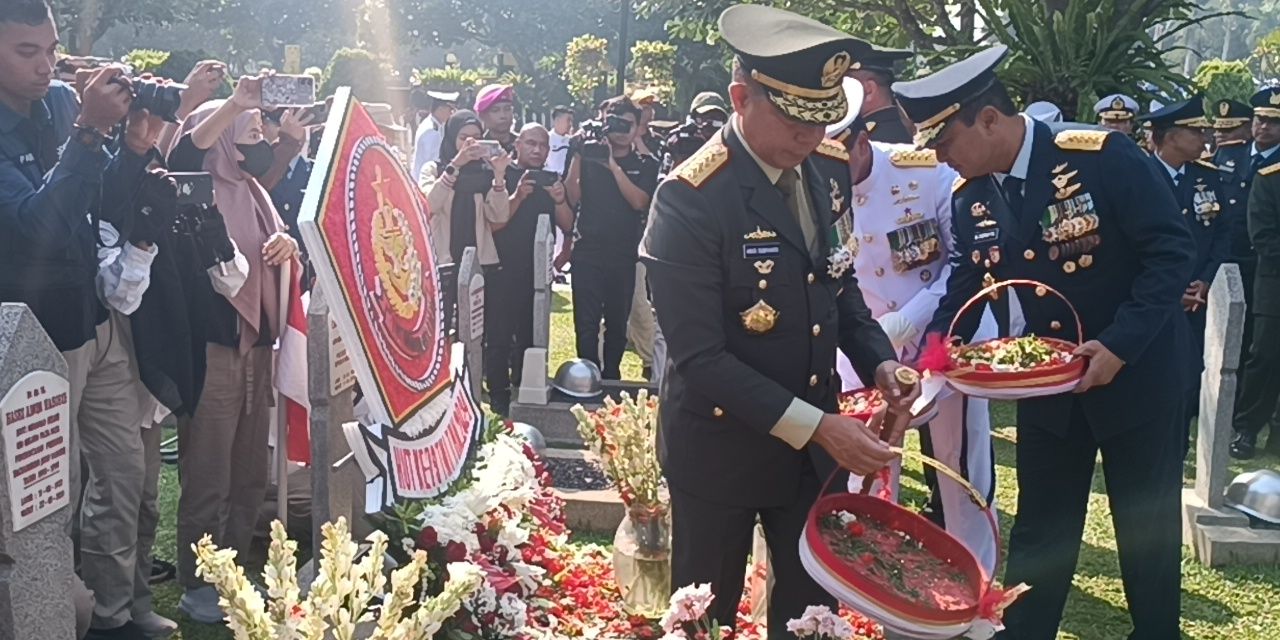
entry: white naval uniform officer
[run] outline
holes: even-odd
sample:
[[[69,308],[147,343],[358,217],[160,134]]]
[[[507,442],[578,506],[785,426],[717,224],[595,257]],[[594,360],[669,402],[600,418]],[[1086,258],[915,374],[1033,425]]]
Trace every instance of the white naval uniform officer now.
[[[829,135],[850,148],[853,189],[852,226],[860,247],[854,261],[855,276],[873,317],[881,324],[903,363],[915,360],[926,328],[944,294],[950,269],[948,259],[952,245],[951,193],[958,174],[947,165],[939,163],[933,151],[916,151],[912,145],[871,142],[862,123],[850,122],[829,128]],[[966,397],[947,387],[936,400],[938,413],[927,429],[933,456],[964,475],[991,502],[994,492],[994,469],[988,400]],[[987,513],[975,504],[964,489],[944,476],[938,478],[932,507],[949,533],[966,544],[989,573],[995,568],[996,548]],[[842,352],[838,354],[838,368],[845,391],[865,387]],[[998,337],[997,323],[989,310],[985,310],[975,341]],[[895,496],[897,468],[893,469]]]

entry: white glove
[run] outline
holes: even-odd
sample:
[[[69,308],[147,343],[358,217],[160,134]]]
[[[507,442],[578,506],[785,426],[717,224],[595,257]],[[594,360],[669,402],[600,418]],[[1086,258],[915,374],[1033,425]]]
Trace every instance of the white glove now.
[[[899,312],[889,312],[878,318],[879,324],[888,337],[895,349],[900,349],[912,343],[916,339],[918,332],[915,326]]]

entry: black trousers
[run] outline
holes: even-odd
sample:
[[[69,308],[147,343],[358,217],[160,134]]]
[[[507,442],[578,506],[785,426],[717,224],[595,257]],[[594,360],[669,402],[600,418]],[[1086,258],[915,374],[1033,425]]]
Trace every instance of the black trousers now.
[[[577,357],[596,363],[601,369],[603,378],[617,380],[621,378],[620,365],[627,343],[626,333],[635,283],[635,262],[618,265],[596,264],[578,259],[573,262],[572,274],[573,310]],[[599,343],[600,323],[603,318],[604,324],[603,362]]]
[[[533,345],[533,309],[534,291],[527,272],[519,273],[509,268],[501,268],[486,277],[484,356],[484,375],[491,406],[499,415],[508,416],[514,388],[520,384],[525,350]]]
[[[1100,449],[1125,593],[1134,627],[1128,640],[1177,640],[1180,636],[1180,494],[1182,486],[1182,408],[1177,400],[1170,406],[1154,407],[1149,421],[1097,442],[1078,403],[1073,407],[1070,428],[1065,438],[1034,427],[1020,428],[1017,441],[1018,513],[1010,537],[1005,585],[1025,583],[1033,587],[1006,611],[1001,640],[1051,640],[1055,639],[1080,549],[1096,457]]]
[[[709,583],[716,598],[709,614],[720,625],[735,626],[736,614],[743,591],[754,528],[758,517],[764,528],[775,582],[768,608],[768,640],[793,640],[796,636],[786,631],[786,622],[801,616],[808,606],[825,605],[835,612],[838,602],[808,576],[799,559],[798,546],[808,512],[817,497],[819,486],[817,475],[810,471],[802,481],[800,496],[791,504],[779,507],[761,508],[729,506],[694,496],[674,486],[670,488],[673,524],[673,550],[672,587],[676,589],[693,584]]]
[[[1237,399],[1234,426],[1236,431],[1257,436],[1275,413],[1280,392],[1280,317],[1261,315],[1254,315],[1253,333],[1248,355],[1244,365],[1240,389]],[[1270,437],[1277,437],[1273,430]]]

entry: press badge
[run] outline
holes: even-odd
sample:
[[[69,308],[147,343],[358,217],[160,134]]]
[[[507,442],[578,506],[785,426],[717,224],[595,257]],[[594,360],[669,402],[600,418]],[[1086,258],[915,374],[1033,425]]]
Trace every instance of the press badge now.
[[[775,257],[781,255],[781,244],[777,242],[769,242],[765,243],[749,243],[743,245],[743,258],[750,260],[767,257]]]

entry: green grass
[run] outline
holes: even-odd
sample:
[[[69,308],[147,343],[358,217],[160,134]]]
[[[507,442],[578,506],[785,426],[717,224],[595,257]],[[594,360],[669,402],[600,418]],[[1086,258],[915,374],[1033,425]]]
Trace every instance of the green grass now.
[[[1274,640],[1280,637],[1280,568],[1267,567],[1207,568],[1194,561],[1187,546],[1183,551],[1182,637],[1197,640]],[[1100,470],[1095,476],[1080,559],[1059,635],[1060,640],[1119,640],[1127,637],[1130,627],[1116,555],[1115,538],[1105,491],[1105,483]],[[997,500],[1001,512],[1003,535],[1007,537],[1014,516],[1017,496],[1014,444],[996,438]],[[179,637],[188,640],[225,640],[232,636],[223,630],[192,623],[175,610],[180,591],[172,581],[156,589],[156,610],[182,623]],[[550,368],[574,356],[571,301],[563,291],[554,295]],[[167,466],[162,476],[162,527],[156,545],[157,554],[172,561],[177,494],[176,472]],[[917,506],[923,504],[926,492],[919,467],[903,470],[902,502]],[[1014,435],[1013,405],[995,402],[992,412],[992,426],[1002,433]],[[1262,456],[1250,462],[1232,464],[1232,474],[1256,468],[1280,468],[1280,457]],[[622,366],[625,379],[639,379],[640,365],[635,355],[628,351]],[[573,536],[575,542],[611,544],[613,535],[587,534]],[[1194,462],[1187,467],[1188,485],[1194,474]],[[917,447],[914,433],[909,436],[908,446]]]

